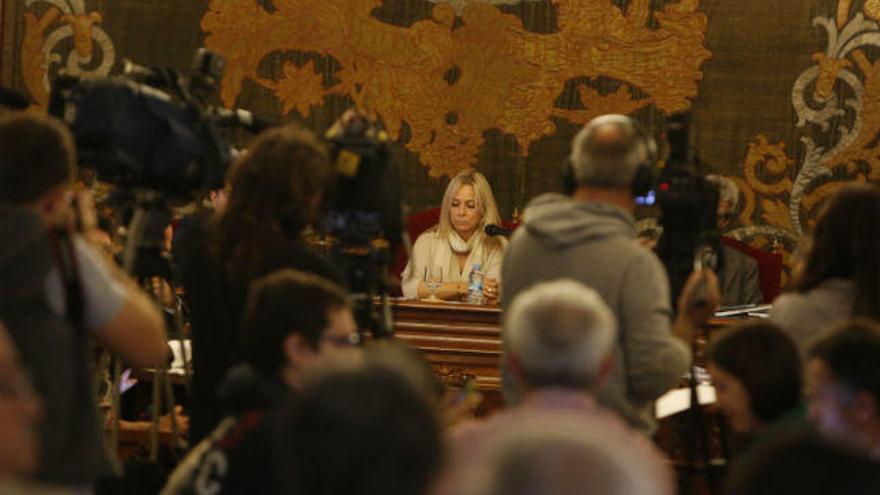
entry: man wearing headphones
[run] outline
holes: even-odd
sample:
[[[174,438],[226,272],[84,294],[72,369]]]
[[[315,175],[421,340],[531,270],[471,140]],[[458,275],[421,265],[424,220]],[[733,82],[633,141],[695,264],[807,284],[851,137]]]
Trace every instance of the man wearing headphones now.
[[[615,314],[620,330],[612,355],[614,362],[602,387],[595,392],[600,403],[619,414],[640,432],[651,435],[656,427],[652,411],[654,401],[679,381],[691,363],[690,345],[694,331],[712,315],[720,297],[717,278],[710,270],[692,274],[679,300],[675,320],[669,302],[669,283],[662,264],[654,253],[637,242],[633,216],[636,198],[650,189],[654,165],[648,136],[631,118],[620,115],[606,115],[593,120],[574,138],[570,160],[572,196],[546,195],[536,199],[524,212],[524,228],[518,229],[512,239],[503,264],[503,303],[508,304],[520,292],[538,282],[562,278],[574,279],[596,290]],[[507,399],[516,400],[517,393],[505,384]]]

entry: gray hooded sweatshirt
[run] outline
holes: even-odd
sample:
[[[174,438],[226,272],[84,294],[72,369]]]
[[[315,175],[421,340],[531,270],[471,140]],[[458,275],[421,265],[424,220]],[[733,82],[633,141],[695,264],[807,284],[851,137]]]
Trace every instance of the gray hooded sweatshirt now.
[[[502,294],[505,307],[522,291],[536,283],[563,278],[576,280],[596,290],[614,313],[618,322],[618,338],[613,351],[614,367],[597,393],[600,403],[618,413],[636,429],[648,435],[654,433],[653,402],[675,385],[690,366],[691,354],[685,343],[671,334],[671,312],[668,280],[661,262],[652,251],[638,244],[632,216],[624,210],[608,203],[575,201],[559,194],[546,194],[533,200],[524,213],[524,227],[517,230],[508,247],[502,267]]]

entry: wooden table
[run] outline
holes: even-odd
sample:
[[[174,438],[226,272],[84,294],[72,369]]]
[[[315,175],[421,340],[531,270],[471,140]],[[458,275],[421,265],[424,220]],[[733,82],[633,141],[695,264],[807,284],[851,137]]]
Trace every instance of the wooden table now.
[[[500,373],[501,343],[500,315],[502,310],[498,307],[449,302],[430,302],[396,299],[391,302],[396,337],[409,343],[422,351],[427,360],[431,363],[438,378],[445,384],[453,389],[462,387],[469,380],[483,396],[482,404],[475,412],[477,416],[483,416],[503,407]]]
[[[395,336],[410,343],[423,352],[443,382],[454,386],[463,384],[466,379],[472,378],[478,390],[499,392],[501,388],[499,368],[501,353],[501,309],[496,306],[484,306],[450,302],[428,302],[413,300],[391,299],[391,308],[394,320]],[[709,322],[710,331],[725,327],[736,320],[714,319]]]
[[[396,337],[406,341],[422,351],[433,367],[439,379],[451,387],[459,387],[468,379],[473,379],[477,389],[483,393],[484,403],[476,414],[484,415],[503,407],[499,366],[501,354],[500,308],[456,303],[441,302],[435,303],[396,299],[391,301]],[[659,421],[659,430],[655,441],[677,467],[682,467],[686,458],[685,438],[690,418],[687,413],[680,413]],[[710,420],[713,458],[717,456],[720,433],[717,427],[717,417],[711,409],[704,409]],[[709,321],[708,334],[742,320],[716,318]],[[694,358],[698,365],[703,365],[703,350],[706,342],[701,338]]]

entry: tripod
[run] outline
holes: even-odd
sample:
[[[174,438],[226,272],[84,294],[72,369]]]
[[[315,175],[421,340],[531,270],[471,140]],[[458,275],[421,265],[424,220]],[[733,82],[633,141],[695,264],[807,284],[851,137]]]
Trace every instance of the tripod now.
[[[164,251],[164,237],[165,229],[170,223],[172,214],[166,200],[160,193],[149,191],[135,193],[136,207],[128,231],[123,260],[123,268],[143,287],[154,296],[158,305],[163,308],[162,302],[152,287],[152,281],[158,279],[162,283],[172,280],[172,271],[169,257]],[[155,370],[152,394],[152,420],[150,459],[155,462],[158,457],[158,422],[160,410],[163,406],[168,409],[171,418],[172,432],[175,444],[182,438],[178,426],[172,387],[168,375],[168,364],[164,363]],[[183,363],[186,391],[189,396],[189,379],[191,375],[191,366],[186,349],[181,312],[175,308],[169,333],[170,339],[179,341]],[[112,400],[113,415],[115,419],[112,432],[113,446],[118,444],[119,413],[121,396],[120,383],[122,372],[122,362],[116,357],[113,361],[114,378]]]

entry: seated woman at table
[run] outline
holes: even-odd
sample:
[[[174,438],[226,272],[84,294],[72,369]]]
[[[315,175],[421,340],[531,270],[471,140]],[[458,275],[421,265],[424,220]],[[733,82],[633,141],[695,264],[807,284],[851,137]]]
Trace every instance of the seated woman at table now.
[[[419,236],[414,245],[411,257],[401,276],[404,298],[428,298],[432,292],[425,284],[426,278],[434,271],[434,280],[440,279],[442,283],[435,291],[436,298],[461,301],[466,298],[469,278],[474,265],[479,263],[484,276],[484,299],[487,304],[497,304],[501,263],[507,240],[499,236],[487,236],[484,231],[486,225],[500,224],[500,218],[491,188],[483,175],[475,171],[466,171],[453,178],[448,185],[442,201],[439,223]]]

